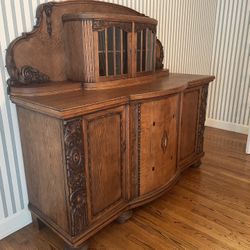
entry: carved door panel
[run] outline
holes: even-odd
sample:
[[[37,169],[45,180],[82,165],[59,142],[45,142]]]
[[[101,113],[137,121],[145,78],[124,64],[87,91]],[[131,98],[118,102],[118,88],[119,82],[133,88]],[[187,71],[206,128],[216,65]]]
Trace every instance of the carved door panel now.
[[[177,124],[179,111],[178,103],[179,95],[175,95],[164,99],[147,102],[141,104],[140,109],[140,150],[139,157],[140,161],[139,172],[139,178],[140,182],[139,187],[139,194],[142,195],[158,189],[166,185],[171,178],[175,175],[176,170],[177,148]]]
[[[107,215],[111,210],[115,208],[117,209],[125,204],[125,152],[126,148],[125,135],[125,107],[119,107],[117,108],[92,114],[84,117],[85,143],[86,153],[87,179],[88,208],[90,221],[93,221],[103,215]]]

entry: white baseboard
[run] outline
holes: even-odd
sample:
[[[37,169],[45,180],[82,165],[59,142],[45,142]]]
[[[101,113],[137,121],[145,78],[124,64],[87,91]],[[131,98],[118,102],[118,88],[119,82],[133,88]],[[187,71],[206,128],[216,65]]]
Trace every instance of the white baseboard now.
[[[222,121],[213,119],[207,119],[205,125],[209,127],[212,127],[229,131],[237,132],[238,133],[245,134],[247,135],[249,130],[249,126],[247,126],[239,124],[227,122]]]
[[[250,128],[249,128],[247,142],[246,149],[246,153],[249,154],[250,154]]]
[[[31,220],[31,215],[28,209],[26,208],[8,217],[1,220],[0,221],[0,240],[9,235],[13,233],[27,225],[31,223],[32,219]]]

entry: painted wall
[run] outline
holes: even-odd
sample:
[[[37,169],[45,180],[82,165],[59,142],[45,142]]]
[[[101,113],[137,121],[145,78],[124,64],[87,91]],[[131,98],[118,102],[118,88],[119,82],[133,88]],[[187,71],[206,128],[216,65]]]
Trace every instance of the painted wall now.
[[[249,120],[249,110],[247,106],[247,100],[249,81],[249,56],[250,52],[249,37],[249,7],[250,1],[246,0],[152,0],[116,0],[111,2],[118,3],[135,9],[149,16],[159,20],[158,29],[158,37],[162,42],[165,49],[165,65],[173,72],[178,72],[204,74],[215,74],[217,78],[215,83],[210,88],[208,107],[208,116],[207,123],[213,125],[244,132]],[[31,222],[30,214],[27,209],[28,202],[17,120],[15,106],[11,104],[6,93],[6,80],[8,76],[4,67],[5,63],[5,50],[10,41],[25,31],[30,31],[34,21],[36,5],[48,1],[40,0],[0,0],[0,238],[1,238]]]

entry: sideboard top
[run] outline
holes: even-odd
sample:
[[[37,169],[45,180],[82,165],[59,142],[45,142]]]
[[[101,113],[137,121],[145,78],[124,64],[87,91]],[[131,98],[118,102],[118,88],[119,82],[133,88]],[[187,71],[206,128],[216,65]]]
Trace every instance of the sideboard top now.
[[[85,114],[93,112],[97,110],[103,109],[119,105],[123,105],[132,101],[142,101],[151,98],[159,97],[181,92],[182,91],[189,87],[193,87],[208,83],[214,79],[214,76],[195,75],[185,74],[171,74],[168,76],[158,76],[155,74],[150,81],[145,82],[145,84],[134,85],[127,87],[102,90],[83,90],[80,83],[72,83],[74,86],[74,91],[69,91],[64,93],[41,96],[27,96],[23,97],[13,96],[11,97],[12,101],[20,106],[62,119],[66,119]]]

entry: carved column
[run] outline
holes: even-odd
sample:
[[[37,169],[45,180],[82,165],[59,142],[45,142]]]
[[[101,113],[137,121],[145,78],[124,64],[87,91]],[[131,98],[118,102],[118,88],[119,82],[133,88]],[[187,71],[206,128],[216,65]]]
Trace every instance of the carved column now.
[[[196,153],[199,154],[203,152],[204,134],[205,127],[206,111],[207,101],[208,89],[208,85],[204,85],[202,88],[201,93],[200,105],[198,121],[198,131],[197,136],[198,134],[196,149]]]

